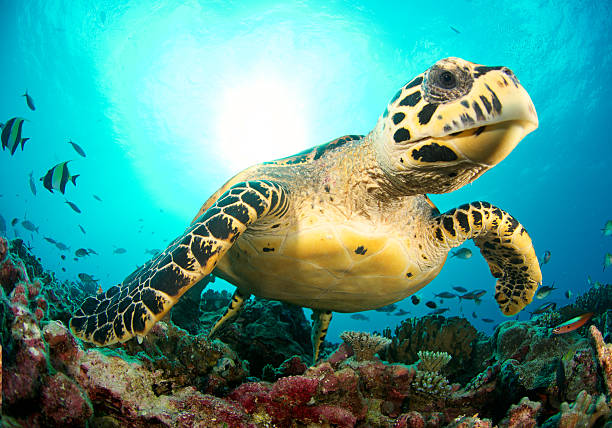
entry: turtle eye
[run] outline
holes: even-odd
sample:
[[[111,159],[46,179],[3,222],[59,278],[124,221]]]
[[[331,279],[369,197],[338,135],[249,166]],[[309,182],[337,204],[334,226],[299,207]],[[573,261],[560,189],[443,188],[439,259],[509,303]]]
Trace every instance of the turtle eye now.
[[[457,80],[454,74],[449,71],[444,71],[438,75],[438,77],[437,82],[440,87],[446,89],[453,89],[457,84]]]

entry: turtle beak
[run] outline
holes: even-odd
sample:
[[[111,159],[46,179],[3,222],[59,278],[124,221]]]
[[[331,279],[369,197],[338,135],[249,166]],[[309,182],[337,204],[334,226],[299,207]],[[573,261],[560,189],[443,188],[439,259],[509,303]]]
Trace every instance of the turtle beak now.
[[[505,87],[497,88],[498,98],[504,101],[502,105],[500,101],[500,112],[493,123],[484,125],[465,133],[453,139],[452,145],[470,161],[490,168],[503,160],[525,136],[535,130],[538,126],[538,117],[534,106],[528,94],[522,86],[517,81]]]

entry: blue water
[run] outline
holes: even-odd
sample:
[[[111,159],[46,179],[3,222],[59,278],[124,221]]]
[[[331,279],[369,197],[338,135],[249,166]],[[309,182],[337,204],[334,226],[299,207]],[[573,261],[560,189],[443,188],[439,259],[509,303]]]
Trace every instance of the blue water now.
[[[487,65],[510,66],[530,94],[539,113],[540,129],[526,137],[504,161],[472,184],[450,194],[431,197],[442,212],[471,200],[488,200],[515,215],[529,231],[538,255],[551,250],[551,261],[543,266],[544,284],[559,286],[547,300],[534,302],[528,310],[546,301],[571,302],[563,294],[567,289],[576,294],[588,289],[587,274],[595,281],[611,282],[612,268],[602,272],[604,253],[612,251],[612,237],[603,237],[600,230],[611,217],[612,101],[611,5],[604,1],[582,6],[573,1],[439,2],[303,2],[141,1],[4,1],[0,1],[0,71],[1,75],[0,122],[18,115],[27,119],[23,135],[30,138],[22,152],[0,154],[0,212],[6,221],[27,219],[41,228],[39,234],[9,225],[8,237],[18,234],[59,278],[75,280],[79,271],[101,279],[104,289],[117,283],[149,257],[144,250],[162,248],[185,229],[203,203],[229,176],[254,163],[282,157],[346,134],[364,134],[370,131],[396,89],[440,59],[451,55]],[[503,319],[492,296],[495,282],[477,248],[468,242],[475,254],[470,260],[449,259],[441,274],[418,294],[423,302],[416,307],[407,299],[398,305],[415,317],[428,312],[422,303],[455,285],[490,290],[481,303],[444,301],[448,316],[464,313],[476,327],[488,332]],[[371,322],[355,321],[346,314],[335,314],[329,336],[333,341],[343,329],[371,331],[395,326],[402,317],[369,311]],[[66,197],[48,192],[37,179],[56,163],[71,159],[70,173],[81,175],[77,186],[67,185]],[[66,260],[42,236],[51,237],[72,247]],[[100,253],[74,261],[71,254],[82,246]],[[37,108],[30,112],[22,95],[27,88]],[[88,157],[81,158],[68,143],[69,139],[82,146]],[[37,193],[34,197],[28,183],[31,170],[36,179]],[[77,214],[65,202],[66,198],[83,210]],[[112,253],[119,246],[128,250],[124,255]],[[494,319],[495,323],[483,323],[482,317]]]

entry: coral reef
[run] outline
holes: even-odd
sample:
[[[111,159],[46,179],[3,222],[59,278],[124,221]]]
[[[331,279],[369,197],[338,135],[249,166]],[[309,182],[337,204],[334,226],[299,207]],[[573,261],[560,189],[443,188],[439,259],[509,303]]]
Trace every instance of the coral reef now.
[[[579,308],[584,312],[588,312],[603,313],[612,308],[612,284],[598,284],[599,285],[592,287],[583,294],[577,297],[574,305]]]
[[[395,330],[394,334],[388,329],[383,332],[384,337],[392,339],[391,344],[379,353],[382,359],[391,362],[412,363],[418,359],[418,352],[424,350],[445,352],[452,356],[452,361],[445,367],[449,377],[459,381],[465,381],[471,378],[480,370],[481,362],[472,360],[474,345],[479,335],[477,331],[466,319],[457,317],[447,318],[440,316],[426,316],[420,319],[414,318],[409,318],[403,321]]]
[[[221,332],[220,340],[208,340],[206,332],[218,312],[225,309],[229,295],[210,291],[193,294],[185,313],[199,318],[190,325],[181,310],[157,324],[143,340],[99,348],[80,342],[66,327],[65,321],[85,290],[73,283],[57,281],[53,275],[40,270],[37,260],[21,242],[8,242],[0,238],[0,313],[3,426],[180,427],[287,427],[306,426],[365,427],[577,427],[602,426],[612,418],[609,399],[611,348],[593,325],[587,338],[585,328],[565,335],[550,335],[550,321],[508,321],[498,326],[490,338],[479,334],[462,318],[425,317],[421,320],[408,320],[386,339],[360,332],[344,332],[344,342],[317,365],[308,368],[304,361],[310,361],[309,326],[299,308],[259,299],[248,302],[239,319]],[[592,324],[608,325],[608,313],[599,313]],[[400,362],[385,362],[373,356],[378,351],[380,355],[402,358]],[[65,296],[67,302],[54,302],[52,296]],[[377,350],[390,340],[389,349]],[[572,307],[563,311],[581,311]]]
[[[354,353],[355,361],[371,361],[375,359],[375,354],[385,347],[388,346],[391,340],[378,335],[375,335],[363,332],[350,331],[341,332],[340,338],[350,346]]]

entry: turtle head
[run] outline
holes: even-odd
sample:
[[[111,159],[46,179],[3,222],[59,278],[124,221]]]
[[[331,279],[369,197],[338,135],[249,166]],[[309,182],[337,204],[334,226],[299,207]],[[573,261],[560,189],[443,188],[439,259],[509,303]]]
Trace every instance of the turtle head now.
[[[503,66],[491,67],[479,65],[457,58],[448,58],[439,61],[425,72],[416,77],[397,92],[369,136],[375,148],[378,161],[386,174],[391,176],[411,193],[444,193],[452,191],[472,181],[505,158],[526,135],[538,127],[537,115],[531,99],[511,70]]]

